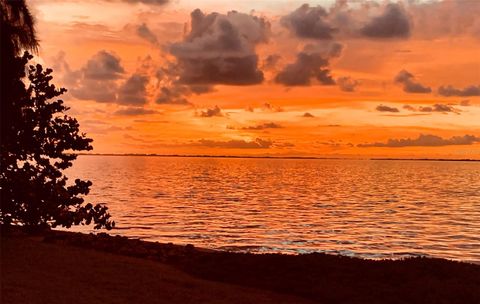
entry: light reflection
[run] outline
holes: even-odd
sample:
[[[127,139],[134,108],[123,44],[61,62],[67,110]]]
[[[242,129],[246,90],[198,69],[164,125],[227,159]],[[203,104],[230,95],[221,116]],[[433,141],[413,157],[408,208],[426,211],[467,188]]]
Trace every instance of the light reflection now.
[[[294,253],[323,252],[370,258],[396,258],[421,255],[480,262],[480,220],[480,164],[460,162],[326,160],[243,159],[81,156],[68,174],[72,180],[77,177],[88,178],[94,183],[88,201],[107,203],[119,228],[112,233],[148,240],[184,244],[189,243],[202,247],[237,251]]]

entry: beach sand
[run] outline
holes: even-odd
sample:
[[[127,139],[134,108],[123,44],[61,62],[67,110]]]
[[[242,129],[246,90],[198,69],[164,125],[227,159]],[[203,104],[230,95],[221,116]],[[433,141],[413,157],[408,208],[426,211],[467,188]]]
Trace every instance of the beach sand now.
[[[312,254],[299,256],[271,254],[261,255],[220,252],[170,244],[161,244],[104,235],[92,235],[64,232],[49,232],[42,235],[33,236],[22,233],[2,234],[1,243],[1,303],[370,303],[480,303],[480,265],[456,262],[440,259],[417,258],[400,261],[374,261],[321,254]]]

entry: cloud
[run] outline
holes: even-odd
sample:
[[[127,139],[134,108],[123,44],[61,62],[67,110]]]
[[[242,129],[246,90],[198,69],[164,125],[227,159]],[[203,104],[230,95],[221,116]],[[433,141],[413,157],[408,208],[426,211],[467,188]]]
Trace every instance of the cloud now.
[[[434,104],[433,106],[421,107],[420,106],[418,110],[421,112],[458,112],[458,110],[457,110],[452,106],[444,104]]]
[[[275,106],[267,102],[261,107],[262,111],[269,112],[283,112],[283,109],[281,107]],[[253,113],[253,110],[252,111]]]
[[[432,91],[430,87],[423,86],[423,85],[415,81],[415,79],[414,75],[405,70],[401,70],[394,79],[395,82],[403,85],[403,88],[404,92],[411,93],[431,93]]]
[[[382,5],[372,2],[363,5],[349,6],[349,2],[342,0],[338,0],[328,11],[321,6],[311,7],[307,4],[304,4],[289,14],[280,19],[281,25],[287,28],[297,37],[307,39],[330,40],[336,37],[350,38],[355,37],[362,37],[375,39],[407,38],[411,36],[412,26],[412,22],[408,13],[403,5],[399,3],[386,3]],[[406,8],[410,9],[414,5],[410,5]]]
[[[124,68],[120,65],[120,58],[115,55],[104,50],[100,51],[91,58],[82,69],[83,74],[85,79],[98,80],[114,80],[122,77],[125,72]]]
[[[119,110],[114,113],[115,115],[128,116],[134,116],[143,115],[154,114],[158,112],[154,110],[148,110],[144,108],[134,107],[127,107],[129,108],[121,109]]]
[[[219,117],[224,116],[221,110],[218,106],[213,107],[215,108],[209,109],[204,110],[206,111],[202,111],[197,115],[200,117],[215,117],[215,116]]]
[[[282,25],[290,30],[297,36],[302,38],[319,39],[332,39],[335,30],[328,22],[328,13],[322,6],[310,7],[309,4],[304,4],[297,9],[286,16],[282,17],[280,21]]]
[[[159,80],[157,88],[156,101],[159,104],[167,104],[186,105],[191,104],[186,98],[194,94],[196,95],[208,93],[213,91],[213,86],[200,84],[194,85],[187,85],[181,84],[178,80],[179,67],[174,63],[169,62],[156,71],[156,78]]]
[[[170,1],[168,0],[121,0],[121,1],[133,4],[140,3],[152,5],[163,5],[168,3]]]
[[[418,138],[414,139],[406,138],[408,139],[389,139],[386,143],[382,143],[378,142],[374,143],[359,144],[358,147],[403,147],[418,146],[433,147],[455,145],[471,145],[480,142],[480,137],[474,136],[472,135],[456,136],[449,138],[443,138],[435,135],[421,134]]]
[[[101,50],[90,58],[83,67],[76,71],[72,71],[64,60],[64,53],[59,57],[60,61],[58,64],[60,68],[64,70],[64,75],[63,79],[69,88],[69,92],[76,98],[84,100],[92,100],[103,103],[113,103],[133,105],[142,105],[146,103],[146,86],[149,80],[148,77],[138,74],[134,74],[127,78],[123,83],[119,84],[120,80],[125,77],[125,71],[118,56],[105,50]]]
[[[83,67],[78,70],[72,71],[64,59],[65,53],[59,53],[57,67],[64,72],[63,80],[68,88],[70,93],[76,98],[84,100],[92,100],[102,103],[115,103],[119,104],[139,106],[147,103],[147,85],[149,81],[148,77],[139,73],[135,73],[126,78],[126,74],[121,62],[120,58],[113,53],[103,50],[101,50],[90,58]]]
[[[188,100],[187,100],[185,96],[190,94],[190,92],[187,86],[177,86],[167,87],[165,86],[160,88],[160,91],[158,97],[157,95],[156,103],[161,104],[169,104],[186,105],[190,104]]]
[[[392,107],[384,105],[378,105],[376,108],[377,111],[382,112],[395,112],[393,113],[399,112],[399,109],[395,107]]]
[[[341,77],[337,79],[337,83],[342,91],[349,92],[354,92],[357,85],[358,85],[358,81],[353,79],[350,77]]]
[[[263,123],[258,125],[245,127],[241,128],[243,130],[261,130],[270,129],[283,128],[282,126],[276,123],[272,122],[266,122],[268,123]]]
[[[263,18],[234,11],[229,12],[225,15],[217,13],[205,14],[197,8],[191,14],[191,30],[185,37],[183,41],[172,44],[170,50],[171,54],[176,57],[179,71],[179,82],[183,84],[207,84],[248,85],[261,83],[264,79],[263,73],[258,67],[258,57],[255,51],[255,45],[267,41],[270,33],[270,24]]]
[[[316,79],[320,84],[327,85],[332,85],[336,83],[330,74],[330,70],[328,67],[330,59],[336,57],[340,56],[342,49],[342,45],[335,42],[326,44],[318,45],[307,45],[302,52],[298,53],[297,56],[296,61],[285,66],[275,77],[275,82],[288,86],[306,86],[311,85],[311,80]]]
[[[414,107],[410,105],[404,105],[403,108],[409,111],[416,112],[422,112],[426,113],[437,112],[444,113],[451,112],[459,114],[460,110],[450,105],[446,104],[435,104],[431,106],[421,106],[417,108]]]
[[[118,94],[117,103],[135,105],[144,105],[147,101],[146,90],[146,86],[149,80],[147,76],[136,74],[132,74],[126,81],[123,85],[119,87]]]
[[[312,114],[308,112],[306,112],[301,116],[308,118],[313,118],[316,117]]]
[[[461,101],[460,101],[459,105],[462,106],[471,106],[471,104],[470,100],[463,100]]]
[[[371,19],[371,21],[362,28],[361,33],[366,37],[383,39],[386,38],[408,38],[411,33],[411,27],[409,18],[403,6],[398,3],[390,3],[385,6],[383,13]]]
[[[477,85],[471,85],[461,89],[456,88],[450,85],[446,86],[440,86],[438,90],[438,94],[444,96],[448,97],[455,96],[467,97],[474,96],[480,96],[480,85],[476,86]]]
[[[319,145],[326,146],[328,146],[334,149],[342,149],[354,147],[355,146],[351,143],[346,143],[341,140],[337,141],[333,140],[327,140],[329,141],[319,142],[315,142]]]
[[[337,0],[328,10],[320,6],[312,7],[306,3],[280,19],[280,23],[297,37],[305,39],[327,40],[339,38],[343,39],[354,38],[363,38],[380,40],[395,39],[406,39],[413,36],[425,39],[432,39],[449,35],[471,35],[480,38],[480,22],[477,17],[480,6],[480,1],[357,1]]]
[[[148,27],[145,23],[143,23],[136,28],[136,33],[142,38],[154,45],[158,45],[158,41],[156,36]]]
[[[237,140],[221,141],[201,139],[194,145],[199,145],[207,147],[216,148],[240,149],[267,149],[273,146],[273,142],[269,140],[264,140],[259,138],[255,138],[257,139],[251,141],[241,140]]]
[[[264,60],[262,65],[262,69],[265,70],[274,70],[281,59],[282,58],[280,55],[276,54],[271,54],[273,55],[268,55]]]
[[[410,105],[404,105],[403,108],[409,111],[416,111],[418,110],[414,107]]]
[[[97,102],[104,103],[115,103],[116,99],[116,94],[117,86],[115,82],[106,80],[100,81],[93,80],[86,78],[88,79],[82,79],[77,87],[71,87],[69,91],[74,97],[79,99],[86,100],[93,100]]]

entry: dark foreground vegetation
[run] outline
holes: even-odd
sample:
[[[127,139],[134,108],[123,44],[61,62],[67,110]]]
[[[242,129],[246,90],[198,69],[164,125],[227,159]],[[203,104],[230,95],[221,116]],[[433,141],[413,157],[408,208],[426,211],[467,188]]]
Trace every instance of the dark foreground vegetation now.
[[[480,303],[480,265],[456,262],[442,259],[415,258],[398,261],[374,261],[322,254],[293,255],[231,253],[197,249],[190,245],[180,246],[169,244],[162,244],[109,236],[105,234],[91,235],[76,233],[50,231],[36,236],[38,246],[51,246],[45,249],[45,256],[55,265],[62,262],[58,250],[79,250],[100,255],[102,263],[98,265],[88,262],[88,255],[81,253],[87,259],[83,264],[92,265],[91,273],[80,280],[93,281],[104,275],[109,266],[107,262],[126,256],[136,257],[140,266],[129,266],[136,276],[141,274],[144,267],[143,263],[151,263],[160,267],[170,267],[181,274],[176,283],[166,289],[169,294],[177,292],[175,286],[184,286],[190,284],[180,277],[190,275],[208,285],[206,293],[212,293],[213,298],[192,298],[199,292],[198,288],[188,289],[177,294],[177,303],[188,302],[185,297],[195,302],[211,303],[214,298],[220,303],[250,303],[254,302],[259,303],[301,303],[305,302],[334,303]],[[2,273],[5,264],[11,265],[12,261],[7,261],[4,252],[10,252],[10,256],[18,255],[11,252],[11,248],[32,240],[21,232],[17,231],[6,236],[2,232]],[[157,279],[150,274],[140,287],[137,281],[131,283],[139,288],[137,296],[153,292],[147,290]],[[22,286],[22,282],[2,275],[2,302],[11,294],[5,289],[6,283]],[[127,283],[118,281],[125,269],[120,263],[112,283],[107,288],[115,290],[115,283],[120,288]],[[37,282],[38,295],[51,293],[46,282]],[[105,286],[90,286],[95,294],[100,295],[113,291],[105,291]],[[150,302],[165,303],[175,303],[174,299],[167,300],[156,295]],[[30,246],[28,256],[36,256],[36,246]],[[124,303],[119,296],[109,302]],[[33,268],[42,267],[31,260]],[[129,302],[137,302],[134,293]],[[215,292],[221,289],[223,293],[215,297]],[[72,272],[71,279],[75,281],[76,272]],[[88,271],[88,267],[82,266],[82,272]],[[27,294],[35,291],[23,290]],[[234,289],[225,291],[226,286]],[[246,288],[243,292],[237,288]],[[231,293],[236,296],[225,296]],[[70,284],[74,290],[75,284]],[[114,255],[99,252],[113,253]]]

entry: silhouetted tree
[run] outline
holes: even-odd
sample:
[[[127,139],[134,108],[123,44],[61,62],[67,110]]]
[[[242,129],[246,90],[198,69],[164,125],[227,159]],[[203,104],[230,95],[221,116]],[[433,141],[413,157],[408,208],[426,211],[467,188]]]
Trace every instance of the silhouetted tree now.
[[[17,56],[21,49],[36,49],[38,44],[34,33],[33,20],[24,1],[10,1],[0,0],[1,41],[0,82],[1,99],[0,182],[0,222],[4,224],[19,223],[32,227],[54,227],[58,225],[66,227],[73,225],[94,223],[96,228],[112,228],[114,224],[104,205],[84,204],[82,196],[88,194],[91,182],[76,179],[73,184],[67,185],[67,177],[61,172],[71,166],[76,157],[73,151],[92,150],[91,140],[80,132],[77,120],[64,114],[68,109],[61,100],[51,100],[65,93],[65,88],[58,89],[50,82],[52,78],[50,69],[44,70],[41,65],[29,65],[32,56],[26,52],[21,56]]]
[[[12,72],[15,68],[14,58],[19,55],[22,50],[36,51],[38,47],[38,41],[36,37],[34,25],[34,19],[30,12],[24,0],[0,0],[0,59],[0,111],[1,135],[0,139],[4,142],[12,140],[9,135],[14,133],[9,130],[12,125],[12,118],[10,114],[15,106],[16,91],[12,90],[18,80]]]

